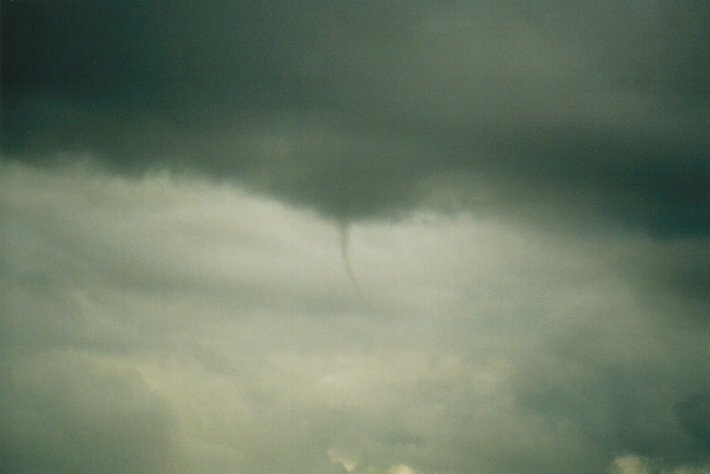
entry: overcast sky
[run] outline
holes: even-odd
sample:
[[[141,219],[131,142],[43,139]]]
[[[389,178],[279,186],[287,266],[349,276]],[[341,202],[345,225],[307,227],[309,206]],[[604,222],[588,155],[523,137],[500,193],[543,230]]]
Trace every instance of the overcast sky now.
[[[18,473],[285,473],[464,474],[532,473],[709,474],[710,457],[710,4],[704,0],[352,2],[1,0],[0,215],[0,471]]]

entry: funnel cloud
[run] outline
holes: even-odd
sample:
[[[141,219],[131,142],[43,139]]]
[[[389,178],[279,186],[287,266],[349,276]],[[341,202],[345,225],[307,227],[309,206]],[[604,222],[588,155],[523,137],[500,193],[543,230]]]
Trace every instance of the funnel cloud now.
[[[359,299],[364,301],[363,294],[350,262],[349,252],[350,240],[350,228],[349,224],[345,222],[338,223],[339,242],[342,260],[343,265],[353,289]]]

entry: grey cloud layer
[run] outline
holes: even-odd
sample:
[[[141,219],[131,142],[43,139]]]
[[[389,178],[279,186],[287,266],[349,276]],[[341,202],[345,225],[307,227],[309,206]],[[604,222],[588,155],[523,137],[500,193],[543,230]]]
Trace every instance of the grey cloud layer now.
[[[164,167],[192,170],[231,179],[336,217],[364,217],[408,211],[459,183],[456,204],[470,207],[482,193],[493,208],[541,207],[570,219],[597,220],[604,216],[663,235],[706,235],[708,230],[708,82],[707,51],[710,10],[706,2],[489,2],[485,3],[369,2],[346,3],[316,2],[173,2],[168,6],[145,2],[2,2],[3,155],[12,159],[46,160],[71,152],[87,152],[114,168],[132,172]]]
[[[710,359],[705,300],[693,299],[654,278],[648,268],[682,266],[689,242],[660,241],[637,235],[566,236],[535,230],[510,219],[436,216],[428,212],[398,223],[373,223],[352,227],[350,255],[368,305],[358,300],[341,265],[336,230],[312,213],[298,211],[227,186],[216,187],[208,181],[153,175],[137,180],[98,173],[87,167],[46,170],[5,164],[0,175],[0,228],[3,245],[1,343],[0,425],[2,466],[14,472],[303,472],[340,472],[417,473],[602,472],[614,464],[625,474],[636,464],[670,471],[679,466],[703,468],[710,462],[708,404]]]

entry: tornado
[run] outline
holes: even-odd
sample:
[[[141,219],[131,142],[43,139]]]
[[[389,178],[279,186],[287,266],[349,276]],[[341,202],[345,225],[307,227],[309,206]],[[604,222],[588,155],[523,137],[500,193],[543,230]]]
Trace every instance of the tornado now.
[[[362,291],[351,265],[349,254],[349,223],[346,221],[340,221],[338,224],[339,242],[341,253],[342,262],[349,280],[354,292],[361,301],[365,301]]]

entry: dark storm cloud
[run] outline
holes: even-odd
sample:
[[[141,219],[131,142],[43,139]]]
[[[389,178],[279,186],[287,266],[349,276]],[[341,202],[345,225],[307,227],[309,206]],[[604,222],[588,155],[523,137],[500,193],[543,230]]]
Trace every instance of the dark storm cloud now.
[[[45,160],[70,152],[86,152],[112,167],[129,172],[165,167],[196,171],[235,180],[292,201],[312,206],[330,216],[361,217],[407,210],[429,199],[431,179],[448,189],[453,179],[468,181],[460,193],[477,192],[482,179],[493,192],[495,207],[524,202],[573,218],[580,207],[662,235],[705,235],[710,227],[707,184],[710,180],[708,157],[708,3],[691,1],[667,3],[636,1],[617,2],[500,2],[480,3],[180,2],[64,2],[2,1],[2,115],[3,155],[12,159]]]

